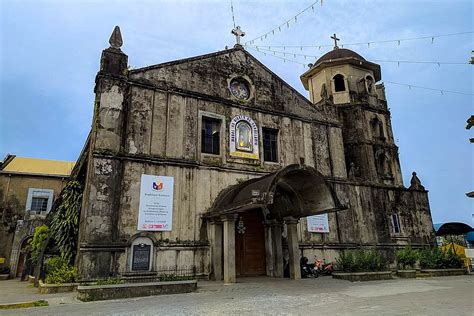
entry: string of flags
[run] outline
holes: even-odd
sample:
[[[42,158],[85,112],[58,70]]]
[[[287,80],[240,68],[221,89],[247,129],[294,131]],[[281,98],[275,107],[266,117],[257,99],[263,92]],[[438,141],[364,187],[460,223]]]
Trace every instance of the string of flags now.
[[[275,55],[269,54],[268,54],[265,52],[260,51],[250,46],[245,47],[261,53],[265,55],[266,57],[267,55],[270,56],[283,60],[284,62],[288,61],[289,62],[298,64],[303,65],[304,68],[308,67],[307,66],[306,64],[295,60],[290,59]]]
[[[458,94],[465,95],[474,95],[473,93],[465,92],[455,91],[440,89],[433,88],[420,86],[416,85],[401,83],[394,82],[385,80],[382,81],[385,83],[387,83],[397,85],[404,86],[408,87],[411,91],[412,88],[428,90],[440,92],[441,95],[444,95],[446,93]]]
[[[310,10],[313,12],[315,11],[315,8],[319,3],[322,7],[323,3],[323,0],[318,0],[313,3],[295,15],[278,26],[267,32],[255,38],[244,43],[245,44],[253,44],[257,40],[263,41],[265,39],[270,35],[275,35],[276,32],[281,32],[284,28],[289,28],[291,24],[297,23],[298,19],[299,16]]]
[[[390,43],[396,43],[400,46],[402,42],[408,41],[425,40],[427,39],[430,40],[431,44],[434,44],[436,38],[446,37],[457,36],[465,35],[474,33],[474,31],[466,31],[454,33],[433,35],[416,37],[395,39],[381,40],[370,41],[364,42],[359,42],[340,44],[339,45],[342,49],[346,46],[351,46],[366,45],[369,49],[373,44]],[[333,45],[328,45],[323,45],[253,45],[259,47],[267,47],[268,49],[275,48],[283,48],[283,50],[295,48],[302,50],[308,48],[317,48],[319,49],[329,47],[333,48]],[[254,42],[250,41],[251,46]]]
[[[234,29],[236,28],[235,19],[234,9],[233,5],[233,1],[231,0],[230,2],[231,6],[231,10],[233,25]]]
[[[316,59],[320,57],[318,56],[312,55],[293,52],[272,50],[268,48],[270,46],[251,46],[247,45],[246,48],[252,48],[257,51],[266,55],[265,51],[266,52],[273,53],[269,56],[277,56],[276,53],[284,57],[289,57],[293,58],[304,57],[305,61],[307,58]],[[426,61],[404,60],[384,60],[374,59],[370,61],[382,63],[397,63],[398,67],[401,64],[429,64],[441,66],[442,65],[471,65],[471,63],[466,61],[467,62],[455,62],[433,61]]]
[[[458,94],[465,95],[474,95],[473,93],[464,92],[458,91],[447,90],[434,88],[415,85],[409,84],[401,83],[385,80],[382,81],[385,83],[409,87],[410,91],[412,89],[420,89],[439,92],[442,96],[446,93]],[[263,54],[284,60],[284,62],[288,61],[289,62],[298,64],[303,65],[304,69],[305,67],[306,69],[307,65],[298,61],[275,55],[266,53],[258,50],[250,46],[249,48],[255,51],[257,51]]]

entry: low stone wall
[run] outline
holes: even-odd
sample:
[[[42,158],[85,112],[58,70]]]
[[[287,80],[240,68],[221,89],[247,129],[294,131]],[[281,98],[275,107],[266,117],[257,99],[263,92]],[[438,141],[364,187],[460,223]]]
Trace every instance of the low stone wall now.
[[[9,278],[9,274],[0,274],[0,280],[8,280]]]
[[[368,281],[383,280],[387,280],[392,279],[392,272],[390,271],[383,271],[379,272],[361,272],[351,273],[335,272],[332,274],[333,278],[338,279],[347,280],[352,282],[359,281]]]
[[[467,272],[465,268],[461,268],[457,269],[421,269],[420,273],[428,274],[433,277],[446,276],[450,276],[463,275]]]
[[[416,278],[416,270],[397,270],[397,275],[402,278]]]
[[[140,297],[156,295],[168,294],[187,293],[196,291],[197,287],[197,280],[188,280],[186,281],[158,282],[122,284],[110,285],[78,286],[77,289],[77,299],[84,301],[93,301],[114,299]]]
[[[78,283],[55,284],[47,284],[43,283],[40,279],[38,288],[40,293],[43,294],[62,293],[75,291],[78,286]]]

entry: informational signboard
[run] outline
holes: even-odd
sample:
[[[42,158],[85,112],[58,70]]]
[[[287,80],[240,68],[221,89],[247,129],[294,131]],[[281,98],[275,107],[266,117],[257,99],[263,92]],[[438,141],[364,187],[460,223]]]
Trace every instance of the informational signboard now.
[[[230,125],[229,134],[230,132],[230,155],[234,157],[259,160],[259,138],[258,127],[251,117],[243,115],[237,115],[231,120]]]
[[[141,179],[138,224],[138,230],[143,231],[172,231],[173,196],[174,178],[165,176],[148,175],[142,174]]]
[[[133,248],[132,270],[134,271],[141,270],[141,271],[145,271],[149,270],[151,246],[149,245],[144,244],[140,244],[138,245],[134,245]]]
[[[329,233],[329,231],[328,214],[321,214],[323,215],[318,215],[308,216],[307,218],[307,222],[308,232],[323,233]]]

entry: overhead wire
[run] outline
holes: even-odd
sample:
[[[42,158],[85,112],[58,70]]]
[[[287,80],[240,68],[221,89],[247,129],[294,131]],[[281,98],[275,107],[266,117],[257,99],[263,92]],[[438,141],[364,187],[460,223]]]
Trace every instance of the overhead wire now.
[[[403,64],[429,64],[441,66],[442,65],[473,65],[469,62],[455,62],[433,61],[399,60],[387,60],[373,59],[369,61],[384,63],[397,63],[398,65]],[[308,58],[312,58],[316,59],[320,57],[320,56],[305,54],[293,52],[281,51],[274,50],[266,48],[269,46],[252,46],[246,45],[245,47],[249,48],[252,47],[257,51],[261,53],[264,51],[271,53],[275,56],[278,54],[283,55],[283,57],[289,56],[294,58],[301,57]]]
[[[466,92],[456,91],[441,89],[434,88],[421,86],[403,83],[400,83],[391,81],[383,80],[384,83],[387,83],[396,85],[405,86],[409,88],[410,89],[414,88],[419,89],[421,89],[435,91],[439,92],[444,95],[444,93],[448,93],[466,95],[474,95],[474,93],[470,93]]]
[[[286,58],[279,56],[268,54],[269,56],[280,59],[286,61],[302,65],[305,67],[307,66],[306,64],[298,61]],[[259,51],[256,49],[252,47],[246,47],[261,53],[267,56],[267,53]]]
[[[459,35],[473,34],[474,31],[466,31],[454,33],[433,35],[416,37],[395,39],[360,42],[340,44],[340,47],[343,48],[346,46],[367,45],[369,48],[371,44],[390,43],[398,43],[398,45],[405,41],[411,41],[418,40],[431,39],[431,43],[433,44],[435,39],[440,37],[461,36]],[[316,48],[320,49],[326,47],[333,47],[333,45],[324,44],[322,45],[254,45],[257,46],[261,46],[271,48],[301,48],[299,49],[308,48]]]
[[[473,93],[449,90],[427,87],[416,85],[395,82],[387,80],[383,80],[382,82],[385,83],[397,85],[404,86],[408,87],[410,89],[414,88],[416,89],[420,89],[439,92],[443,95],[446,93],[458,94],[463,95],[474,95]],[[286,63],[286,61],[299,64],[306,68],[308,66],[307,65],[298,61],[275,55],[269,54],[268,55],[269,56],[284,60]],[[254,48],[250,46],[249,48],[253,50],[264,54],[266,55],[268,54]]]
[[[231,9],[233,24],[234,29],[236,28],[235,19],[235,17],[233,5],[233,1],[231,0],[230,1],[231,5]]]
[[[274,35],[277,30],[280,32],[285,28],[289,28],[291,22],[297,23],[298,17],[299,16],[307,11],[311,9],[314,13],[314,8],[316,4],[320,3],[321,7],[323,4],[323,0],[318,0],[313,3],[292,17],[276,27],[267,32],[262,34],[263,35],[258,36],[253,39],[246,42],[243,44],[252,43],[256,40],[260,39],[262,41],[267,38],[267,36],[271,34]]]

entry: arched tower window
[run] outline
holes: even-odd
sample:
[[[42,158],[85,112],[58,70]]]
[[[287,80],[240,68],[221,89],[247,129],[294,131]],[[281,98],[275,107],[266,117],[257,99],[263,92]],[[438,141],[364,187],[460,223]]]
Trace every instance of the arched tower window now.
[[[373,138],[383,140],[385,139],[384,135],[384,131],[382,122],[377,118],[374,118],[371,122],[371,126]]]
[[[376,154],[376,164],[377,172],[381,178],[390,178],[392,177],[392,173],[390,163],[390,158],[388,154],[383,151],[378,151]]]
[[[335,92],[339,92],[346,91],[344,76],[340,74],[338,74],[333,77],[334,82]]]
[[[375,82],[372,76],[368,75],[365,78],[366,88],[368,93],[371,94],[374,92],[374,82]]]

